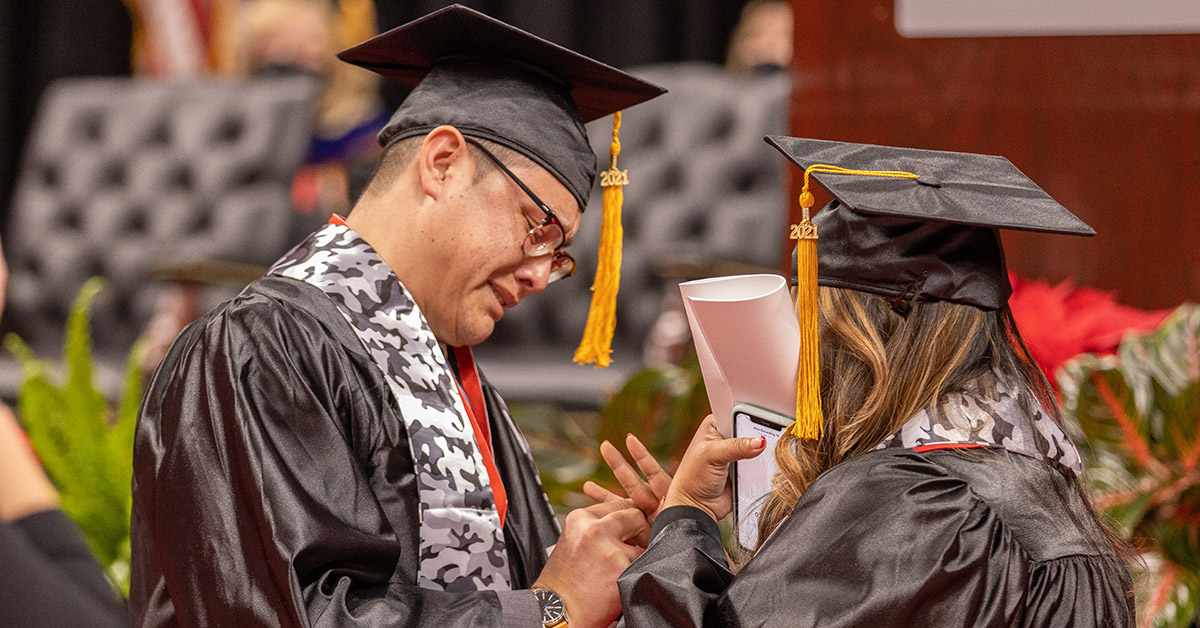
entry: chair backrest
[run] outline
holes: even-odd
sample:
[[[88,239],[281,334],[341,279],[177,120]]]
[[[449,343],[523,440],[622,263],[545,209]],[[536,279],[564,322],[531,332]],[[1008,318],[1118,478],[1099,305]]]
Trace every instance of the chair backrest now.
[[[662,276],[663,267],[688,261],[701,265],[719,260],[772,269],[778,267],[784,222],[786,163],[762,140],[765,135],[785,132],[789,80],[785,74],[748,78],[729,75],[723,68],[709,64],[690,63],[652,66],[634,70],[638,75],[669,88],[668,94],[631,109],[622,119],[620,168],[628,169],[631,182],[624,190],[623,226],[624,232],[623,258],[614,347],[626,363],[640,361],[640,347],[662,306],[662,297],[674,279]],[[580,265],[577,276],[556,284],[507,313],[481,351],[503,361],[504,347],[531,348],[578,344],[586,319],[600,230],[600,189],[596,189],[572,250]],[[612,122],[606,117],[587,128],[602,168],[607,166]]]
[[[233,261],[265,265],[286,250],[291,211],[289,195],[292,177],[306,154],[311,136],[315,82],[301,77],[256,81],[167,83],[128,78],[66,79],[49,87],[23,160],[5,246],[10,272],[6,325],[39,350],[52,350],[59,345],[67,311],[83,282],[94,275],[107,278],[110,289],[92,308],[96,353],[125,352],[151,314],[163,285],[148,281],[148,274],[157,264],[209,260]]]

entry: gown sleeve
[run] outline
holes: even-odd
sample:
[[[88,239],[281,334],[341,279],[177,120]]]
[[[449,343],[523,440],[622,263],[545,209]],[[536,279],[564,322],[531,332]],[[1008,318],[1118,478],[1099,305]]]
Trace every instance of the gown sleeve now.
[[[671,513],[679,507],[662,512],[649,548],[619,579],[625,625],[631,628],[651,626],[779,626],[835,628],[848,627],[884,628],[925,625],[1006,626],[1018,611],[1028,578],[1028,564],[1008,542],[996,516],[975,497],[964,482],[915,457],[866,455],[839,465],[812,483],[791,515],[735,577],[729,572],[715,524],[698,511]]]
[[[0,625],[33,628],[65,626],[85,626],[91,628],[116,628],[129,625],[126,611],[71,520],[61,510],[48,510],[8,523],[0,522]]]
[[[336,340],[338,321],[320,320],[301,308],[259,299],[201,321],[180,338],[152,384],[140,418],[135,450],[134,574],[131,603],[139,625],[352,627],[497,626],[536,623],[540,613],[531,592],[440,592],[415,587],[417,557],[417,495],[411,459],[402,426],[395,417],[386,387],[365,354],[355,356]]]

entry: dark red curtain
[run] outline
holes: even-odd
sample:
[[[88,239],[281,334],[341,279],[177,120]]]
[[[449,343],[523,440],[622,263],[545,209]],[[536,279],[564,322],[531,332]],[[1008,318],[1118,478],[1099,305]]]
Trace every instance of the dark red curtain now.
[[[1120,302],[1146,309],[1170,308],[1186,300],[1200,301],[1200,110],[1200,35],[1169,35],[905,39],[894,30],[892,0],[862,0],[851,9],[839,0],[792,0],[797,16],[790,132],[804,137],[1003,155],[1099,232],[1093,239],[1006,232],[1004,237],[1010,268],[1023,277],[1064,281],[1115,292]]]

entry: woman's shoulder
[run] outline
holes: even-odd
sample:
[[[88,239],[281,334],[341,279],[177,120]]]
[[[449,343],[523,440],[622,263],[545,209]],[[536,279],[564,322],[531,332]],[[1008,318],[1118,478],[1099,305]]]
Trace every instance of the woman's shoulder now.
[[[960,519],[968,512],[982,505],[978,497],[971,490],[969,481],[948,471],[935,457],[910,449],[883,449],[869,452],[842,462],[821,474],[810,484],[797,504],[792,519],[802,512],[811,518],[815,512],[834,517],[844,516],[852,518],[885,513],[897,522],[906,518],[929,521],[940,520],[952,525],[951,519]]]
[[[1026,489],[1067,488],[1070,482],[1061,471],[1044,462],[1022,455],[991,447],[929,449],[893,448],[874,450],[843,461],[820,475],[812,483],[808,489],[831,489],[849,484],[862,488],[924,485],[933,482],[943,488],[962,487],[977,491],[977,497],[993,504],[1030,497],[1028,490],[1013,491],[1018,488]]]
[[[1074,507],[1056,491],[1070,486],[1065,477],[1059,487],[1053,476],[1061,473],[1041,461],[994,449],[922,451],[895,448],[870,452],[841,463],[814,480],[791,514],[738,577],[750,589],[758,580],[777,582],[781,576],[795,581],[807,591],[830,591],[820,603],[822,617],[844,617],[871,608],[886,608],[895,625],[945,625],[958,619],[976,625],[1011,625],[1021,616],[1041,619],[1019,625],[1126,625],[1116,620],[1127,615],[1127,573],[1111,553],[1094,548],[1071,520]]]
[[[1048,561],[1070,556],[1110,556],[1111,552],[1084,499],[1062,471],[1042,461],[996,448],[921,450],[891,449],[872,451],[839,464],[817,478],[802,499],[823,500],[831,493],[852,495],[866,507],[915,509],[920,515],[957,518],[952,511],[980,510],[1033,561]]]
[[[926,452],[902,448],[888,448],[871,451],[846,460],[820,474],[810,485],[806,494],[815,490],[819,495],[825,491],[841,491],[853,486],[857,492],[874,489],[883,490],[898,488],[910,488],[915,485],[926,485],[931,482],[946,490],[953,490],[957,487],[965,488],[967,480],[950,472],[940,462],[946,451]]]

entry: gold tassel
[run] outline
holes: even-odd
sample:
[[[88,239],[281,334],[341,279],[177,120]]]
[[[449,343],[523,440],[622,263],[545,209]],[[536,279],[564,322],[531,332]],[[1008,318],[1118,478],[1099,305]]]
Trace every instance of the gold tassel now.
[[[374,2],[370,0],[336,0],[338,22],[336,27],[339,44],[348,47],[372,37],[378,33],[378,25]]]
[[[587,323],[582,340],[574,355],[574,362],[581,364],[595,362],[597,369],[611,365],[611,345],[616,323],[616,298],[619,287],[623,232],[621,221],[621,213],[623,201],[623,186],[628,184],[628,172],[617,169],[617,158],[620,152],[619,132],[621,121],[621,113],[616,111],[610,147],[611,167],[600,175],[603,189],[602,212],[602,227],[596,274],[592,288],[593,293]]]
[[[817,229],[810,219],[810,211],[815,201],[809,190],[810,176],[813,172],[836,174],[917,179],[918,175],[910,172],[861,170],[823,164],[813,164],[805,169],[802,190],[799,200],[803,214],[801,223],[791,225],[791,238],[797,240],[797,286],[796,309],[800,330],[800,349],[795,422],[790,429],[797,439],[819,439],[823,434],[823,415],[821,405],[818,324],[818,298]]]
[[[817,303],[818,295],[817,272],[817,229],[810,219],[810,210],[814,202],[813,196],[807,189],[807,177],[799,200],[803,214],[802,222],[791,226],[791,237],[797,240],[797,279],[796,309],[800,332],[800,349],[796,406],[796,420],[791,429],[797,439],[819,439],[823,433],[823,418],[821,406],[819,360],[819,341],[817,331]]]

